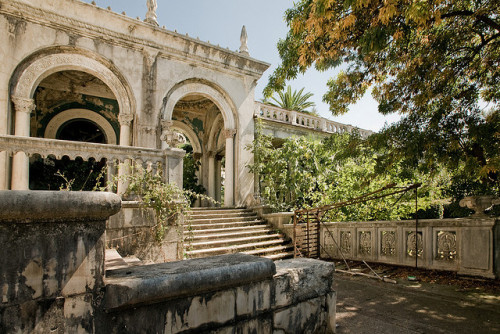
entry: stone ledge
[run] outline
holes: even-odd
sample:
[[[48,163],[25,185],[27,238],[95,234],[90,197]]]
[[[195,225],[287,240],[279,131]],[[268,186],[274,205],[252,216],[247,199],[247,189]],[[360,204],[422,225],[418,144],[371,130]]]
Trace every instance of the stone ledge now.
[[[212,257],[152,265],[140,266],[109,271],[106,280],[105,310],[111,310],[120,309],[145,304],[150,304],[181,297],[220,290],[240,285],[272,278],[276,271],[276,266],[272,260],[241,254],[231,254]]]
[[[100,220],[106,220],[112,215],[120,211],[121,205],[121,198],[117,195],[112,193],[98,192],[78,192],[56,191],[16,191],[9,190],[5,191],[0,191],[0,222],[16,222],[20,223],[66,221],[66,220],[77,221]]]

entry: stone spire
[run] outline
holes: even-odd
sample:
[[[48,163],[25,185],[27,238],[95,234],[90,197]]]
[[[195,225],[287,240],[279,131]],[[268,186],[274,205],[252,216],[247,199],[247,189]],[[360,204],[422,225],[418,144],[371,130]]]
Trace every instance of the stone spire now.
[[[246,31],[246,27],[243,25],[240,38],[241,44],[239,51],[241,53],[245,55],[249,56],[249,50],[247,45],[248,39],[247,33]]]
[[[147,23],[158,26],[156,10],[157,10],[157,0],[147,0],[147,5],[148,11],[146,14],[146,18],[144,21]]]

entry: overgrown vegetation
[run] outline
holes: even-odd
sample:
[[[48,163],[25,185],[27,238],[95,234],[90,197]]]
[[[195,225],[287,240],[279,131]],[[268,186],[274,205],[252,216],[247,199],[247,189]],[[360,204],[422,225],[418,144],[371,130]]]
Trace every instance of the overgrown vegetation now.
[[[254,143],[250,148],[254,154],[254,163],[249,167],[252,172],[259,175],[261,197],[276,211],[288,211],[301,208],[316,207],[343,201],[378,189],[391,183],[403,185],[419,182],[424,184],[418,191],[418,203],[419,215],[428,218],[443,218],[443,204],[447,204],[445,190],[450,181],[450,174],[443,169],[441,174],[430,177],[415,170],[410,171],[397,165],[390,169],[383,171],[376,170],[377,159],[381,153],[367,145],[361,145],[362,140],[357,135],[335,134],[327,138],[319,139],[300,137],[286,139],[280,147],[275,147],[272,142],[272,138],[261,134],[257,123],[257,134]],[[400,197],[392,197],[341,209],[330,218],[341,221],[355,221],[401,219],[413,217],[415,212],[415,194],[412,192]]]
[[[328,82],[328,90],[323,98],[334,115],[343,114],[371,88],[373,96],[379,104],[379,112],[383,114],[398,113],[402,115],[401,121],[386,127],[363,146],[374,148],[378,153],[375,170],[379,172],[402,169],[409,173],[416,169],[422,174],[437,177],[445,172],[450,174],[452,187],[446,188],[447,196],[456,199],[467,195],[500,194],[500,2],[496,0],[411,0],[392,0],[388,1],[368,0],[299,0],[284,14],[290,30],[285,38],[277,44],[282,63],[274,72],[265,91],[266,96],[284,88],[287,81],[313,67],[321,71],[339,68],[341,72]]]

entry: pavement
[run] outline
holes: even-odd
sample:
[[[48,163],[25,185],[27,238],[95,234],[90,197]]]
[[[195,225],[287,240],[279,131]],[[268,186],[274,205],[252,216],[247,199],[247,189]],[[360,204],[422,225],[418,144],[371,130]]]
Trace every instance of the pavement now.
[[[466,289],[456,285],[433,284],[424,282],[410,282],[406,279],[399,279],[397,284],[388,283],[362,276],[352,276],[348,274],[336,273],[335,280],[335,289],[337,293],[337,333],[375,334],[384,333],[500,333],[500,289],[484,289],[480,286]]]

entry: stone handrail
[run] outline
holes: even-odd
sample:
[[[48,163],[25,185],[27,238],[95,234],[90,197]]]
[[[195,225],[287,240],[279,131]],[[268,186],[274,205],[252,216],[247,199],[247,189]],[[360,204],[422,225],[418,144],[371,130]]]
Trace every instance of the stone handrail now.
[[[159,163],[164,162],[166,156],[171,156],[181,158],[185,155],[182,149],[168,148],[163,150],[137,147],[102,144],[58,140],[32,137],[23,137],[8,135],[0,135],[0,152],[5,151],[11,156],[19,152],[23,152],[29,156],[39,155],[43,158],[50,156],[55,156],[58,160],[67,155],[71,160],[80,157],[85,161],[92,158],[98,161],[104,158],[109,160],[122,162],[128,159],[141,161],[145,163]]]
[[[256,117],[263,119],[289,124],[295,126],[304,127],[318,131],[329,133],[351,133],[354,131],[358,131],[362,138],[366,138],[372,134],[372,131],[360,129],[351,125],[347,125],[316,116],[301,112],[293,111],[288,110],[266,104],[255,102],[256,108],[255,113]]]
[[[480,219],[472,217],[463,219],[420,220],[416,232],[415,221],[342,222],[321,224],[320,241],[322,248],[321,257],[329,258],[353,260],[384,263],[407,266],[417,266],[422,268],[442,270],[456,271],[460,274],[475,275],[492,278],[499,274],[499,268],[494,266],[495,251],[494,247],[500,240],[499,226],[499,221],[493,218],[484,218]]]

